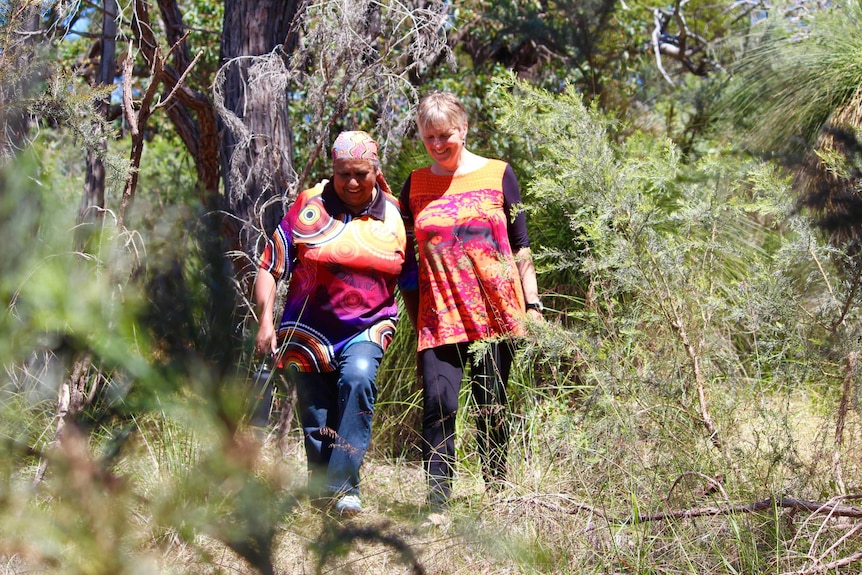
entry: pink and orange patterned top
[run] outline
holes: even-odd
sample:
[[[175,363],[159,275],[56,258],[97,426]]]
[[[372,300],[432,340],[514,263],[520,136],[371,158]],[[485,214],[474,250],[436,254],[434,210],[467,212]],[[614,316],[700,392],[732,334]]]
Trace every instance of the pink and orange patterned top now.
[[[415,234],[418,262],[419,309],[417,321],[419,351],[443,345],[523,334],[524,300],[521,281],[513,256],[521,247],[529,247],[524,212],[520,211],[512,218],[512,208],[521,202],[520,190],[512,168],[506,162],[490,160],[480,170],[458,176],[435,176],[428,167],[413,171],[402,190],[400,199],[408,235]]]
[[[293,367],[303,372],[330,372],[336,369],[335,361],[342,349],[356,341],[371,341],[386,349],[392,339],[398,317],[395,289],[405,258],[406,234],[396,198],[378,188],[375,198],[362,215],[354,216],[341,203],[332,184],[325,181],[299,195],[268,242],[260,261],[260,267],[270,272],[276,279],[290,278],[278,332],[280,351],[279,367]]]

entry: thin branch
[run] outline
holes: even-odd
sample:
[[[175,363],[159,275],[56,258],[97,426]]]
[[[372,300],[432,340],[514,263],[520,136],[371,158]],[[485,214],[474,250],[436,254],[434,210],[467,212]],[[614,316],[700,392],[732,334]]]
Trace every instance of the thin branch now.
[[[200,50],[189,65],[183,72],[166,98],[155,105],[153,109],[155,110],[165,106],[171,101],[176,92],[183,87],[185,79],[192,70],[204,53],[204,51]]]
[[[861,530],[862,530],[862,524],[857,524],[843,535],[828,548],[824,551],[821,554],[817,561],[819,563],[828,555],[834,552],[839,547]]]
[[[809,246],[808,251],[815,263],[822,277],[823,277],[826,288],[833,300],[833,301],[837,302],[837,299],[833,290],[828,276],[825,271],[810,242],[809,241]]]
[[[573,508],[568,508],[551,503],[541,498],[534,496],[528,496],[505,500],[508,502],[519,502],[537,505],[546,509],[569,515],[573,515],[581,511],[585,511],[602,519],[610,523],[621,523],[620,520],[609,515],[595,507],[575,501],[567,495],[559,494],[550,496],[567,501]]]
[[[150,82],[145,91],[140,106],[138,114],[140,123],[145,123],[147,119],[151,116],[153,110],[152,105],[161,84],[164,71],[164,60],[161,54],[161,50],[157,47],[154,52],[154,56],[151,68],[151,75]]]
[[[832,329],[833,334],[844,321],[850,309],[852,304],[855,299],[856,293],[862,281],[862,266],[857,266],[851,288],[847,294],[839,317],[833,322]]]
[[[660,39],[663,26],[661,9],[656,8],[654,11],[654,22],[655,26],[652,33],[652,41],[656,60],[657,68],[665,79],[670,85],[675,86],[674,82],[665,70],[663,66],[661,57],[662,53],[662,49]]]
[[[852,385],[856,371],[858,356],[858,352],[854,351],[849,353],[845,358],[845,371],[842,386],[842,392],[839,404],[838,415],[834,437],[833,466],[833,476],[840,489],[844,491],[845,487],[841,462],[841,449],[843,445],[844,428],[852,391]]]
[[[699,353],[700,345],[690,339],[684,319],[677,306],[673,305],[670,295],[674,293],[663,274],[658,274],[664,290],[668,297],[659,304],[673,331],[683,346],[690,360],[695,380],[698,399],[699,413],[703,424],[709,434],[709,440],[725,457],[730,462],[724,448],[724,444],[712,419],[706,397],[706,388],[707,382],[701,365]],[[654,270],[661,269],[652,252],[647,249],[647,253]],[[665,302],[669,302],[666,309]]]
[[[129,124],[130,133],[134,136],[138,134],[138,128],[137,115],[134,110],[132,98],[132,71],[134,63],[134,58],[132,52],[132,47],[130,44],[126,59],[124,60],[123,69],[122,100],[127,123]]]

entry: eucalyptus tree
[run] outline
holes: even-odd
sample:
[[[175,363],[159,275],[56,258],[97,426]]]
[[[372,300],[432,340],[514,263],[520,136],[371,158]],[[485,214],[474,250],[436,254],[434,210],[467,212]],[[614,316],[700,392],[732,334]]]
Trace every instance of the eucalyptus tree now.
[[[237,40],[227,37],[230,22],[226,13],[223,53],[226,59],[214,82],[214,99],[223,129],[222,161],[226,207],[238,229],[239,257],[255,257],[261,240],[269,235],[301,186],[320,175],[321,157],[332,132],[346,128],[362,128],[373,132],[385,151],[397,146],[409,116],[405,112],[416,98],[411,79],[418,70],[447,52],[445,29],[449,8],[446,2],[389,2],[330,0],[296,5],[292,19],[278,13],[286,28],[279,44],[267,50],[261,44],[242,56],[233,47]]]
[[[221,140],[218,147],[221,171],[227,176],[224,180],[224,208],[232,217],[226,220],[231,238],[240,252],[255,255],[253,248],[258,239],[254,226],[247,225],[257,220],[263,229],[273,230],[283,215],[280,203],[270,201],[290,185],[293,150],[291,126],[285,85],[274,80],[271,74],[255,75],[254,59],[273,53],[277,59],[287,56],[295,45],[295,33],[289,41],[291,28],[301,11],[300,0],[245,2],[238,0],[227,0],[220,47],[222,67],[219,72],[216,102],[220,109]],[[234,161],[250,168],[236,179],[230,177]],[[225,114],[236,120],[235,125],[224,121]]]
[[[78,219],[83,222],[96,222],[101,219],[105,206],[105,172],[104,157],[107,152],[106,128],[103,122],[108,120],[111,108],[110,95],[106,93],[95,106],[101,121],[94,123],[94,132],[99,133],[101,137],[97,147],[87,150],[87,169]],[[117,73],[116,66],[116,42],[119,7],[116,0],[104,0],[101,11],[101,33],[95,45],[99,53],[98,66],[92,79],[93,84],[99,86],[112,86]]]
[[[131,157],[132,175],[124,193],[120,216],[123,221],[136,191],[134,176],[142,158],[145,124],[165,126],[153,112],[162,107],[193,161],[198,178],[198,195],[204,207],[224,214],[224,230],[242,269],[244,258],[254,260],[260,239],[273,230],[300,183],[308,177],[333,126],[353,122],[377,127],[383,141],[398,141],[398,124],[414,97],[412,82],[418,71],[447,53],[445,30],[449,6],[441,0],[433,2],[387,3],[330,0],[321,3],[266,1],[187,6],[183,0],[158,0],[156,7],[146,0],[135,1],[116,16],[123,61],[129,70],[122,75],[125,93],[124,116],[136,143]],[[297,176],[295,143],[307,159]],[[214,41],[214,19],[223,13],[218,41]]]

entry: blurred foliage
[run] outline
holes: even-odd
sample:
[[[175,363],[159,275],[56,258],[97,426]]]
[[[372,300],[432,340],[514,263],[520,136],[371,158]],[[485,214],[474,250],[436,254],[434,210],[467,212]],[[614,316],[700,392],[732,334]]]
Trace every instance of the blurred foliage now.
[[[236,363],[242,345],[234,338],[236,302],[221,239],[211,220],[186,206],[194,182],[158,194],[159,177],[142,174],[142,184],[153,192],[136,231],[120,235],[107,224],[93,252],[71,252],[76,197],[71,191],[82,176],[64,169],[70,147],[33,147],[2,172],[2,236],[10,249],[3,258],[0,287],[7,303],[0,354],[8,375],[0,386],[0,414],[3,424],[0,459],[4,480],[0,499],[2,554],[19,554],[43,568],[66,573],[150,573],[158,571],[159,553],[148,549],[148,529],[173,533],[197,546],[200,533],[219,541],[266,573],[278,521],[293,506],[294,496],[283,488],[290,477],[276,467],[269,474],[256,467],[258,444],[236,433],[244,415],[245,372]],[[82,351],[91,355],[97,368],[87,386],[85,410],[68,414],[63,432],[53,443],[57,391],[66,383],[68,364]],[[164,166],[178,159],[173,147],[154,145],[149,152],[164,155]],[[45,482],[27,488],[38,462],[48,465]],[[150,471],[163,466],[173,471],[169,476]],[[266,515],[256,506],[265,498],[270,514]]]

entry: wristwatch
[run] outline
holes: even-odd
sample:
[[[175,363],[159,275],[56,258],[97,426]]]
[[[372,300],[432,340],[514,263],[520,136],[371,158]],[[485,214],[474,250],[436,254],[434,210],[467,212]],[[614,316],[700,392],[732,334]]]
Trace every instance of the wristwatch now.
[[[543,311],[544,307],[541,301],[537,301],[535,302],[530,302],[525,305],[526,310],[530,310],[533,309],[538,311],[541,312]]]

